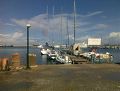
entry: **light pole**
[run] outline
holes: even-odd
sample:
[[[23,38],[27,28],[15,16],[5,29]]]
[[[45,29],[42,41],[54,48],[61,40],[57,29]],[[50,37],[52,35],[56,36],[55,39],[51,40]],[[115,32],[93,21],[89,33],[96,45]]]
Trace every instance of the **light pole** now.
[[[26,25],[27,29],[27,62],[26,69],[30,69],[29,62],[29,28],[32,26],[29,24]]]

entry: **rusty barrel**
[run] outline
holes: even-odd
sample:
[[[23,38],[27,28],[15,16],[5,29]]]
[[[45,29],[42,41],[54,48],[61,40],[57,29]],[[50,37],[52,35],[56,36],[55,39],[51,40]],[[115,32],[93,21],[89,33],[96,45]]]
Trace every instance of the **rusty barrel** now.
[[[8,58],[0,58],[0,71],[5,71],[9,70],[9,63]]]
[[[18,53],[14,53],[16,54],[12,54],[12,60],[11,58],[12,62],[12,66],[16,68],[16,67],[20,67],[20,54]]]
[[[32,66],[36,65],[36,54],[32,53],[30,54],[29,55],[29,65]]]
[[[2,61],[0,57],[0,72],[2,69]]]

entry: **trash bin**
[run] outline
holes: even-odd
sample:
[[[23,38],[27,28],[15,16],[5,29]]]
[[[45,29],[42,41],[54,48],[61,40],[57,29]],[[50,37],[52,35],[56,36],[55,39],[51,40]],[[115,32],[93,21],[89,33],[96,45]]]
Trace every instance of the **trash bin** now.
[[[32,53],[30,54],[29,55],[29,65],[31,66],[35,66],[36,64],[36,54]]]

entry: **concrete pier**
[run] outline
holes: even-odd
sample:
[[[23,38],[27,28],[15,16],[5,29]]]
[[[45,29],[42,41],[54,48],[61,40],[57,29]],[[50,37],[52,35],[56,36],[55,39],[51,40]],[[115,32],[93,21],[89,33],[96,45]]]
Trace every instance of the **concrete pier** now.
[[[37,67],[30,70],[22,70],[16,71],[0,72],[0,91],[120,91],[120,67],[119,65],[111,64],[80,64],[70,65],[67,64],[63,65],[40,65]]]

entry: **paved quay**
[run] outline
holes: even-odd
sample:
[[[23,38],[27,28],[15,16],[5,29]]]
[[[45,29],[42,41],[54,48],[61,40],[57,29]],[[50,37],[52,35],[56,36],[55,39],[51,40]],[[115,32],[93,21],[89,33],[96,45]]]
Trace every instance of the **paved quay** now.
[[[37,67],[30,70],[24,70],[24,69],[17,71],[4,71],[0,72],[0,91],[120,91],[120,65],[114,64],[76,64],[74,65],[40,65]]]

